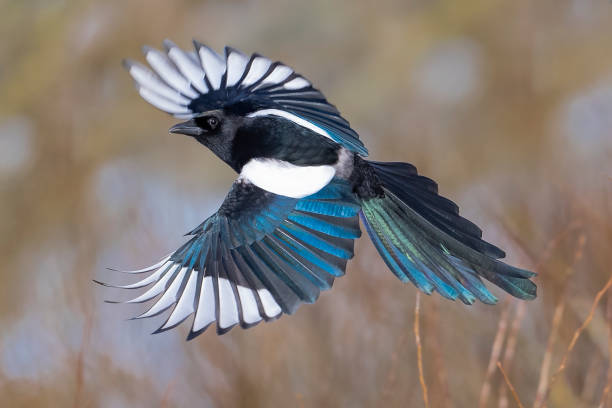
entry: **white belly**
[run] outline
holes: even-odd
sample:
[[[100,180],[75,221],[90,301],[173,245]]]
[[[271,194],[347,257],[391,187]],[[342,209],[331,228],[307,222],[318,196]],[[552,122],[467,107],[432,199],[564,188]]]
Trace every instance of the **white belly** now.
[[[257,158],[252,159],[243,166],[239,178],[247,181],[267,191],[280,195],[296,198],[301,198],[315,193],[324,187],[331,181],[335,174],[335,170],[333,166],[326,165],[316,166],[297,166],[290,163],[274,159]]]

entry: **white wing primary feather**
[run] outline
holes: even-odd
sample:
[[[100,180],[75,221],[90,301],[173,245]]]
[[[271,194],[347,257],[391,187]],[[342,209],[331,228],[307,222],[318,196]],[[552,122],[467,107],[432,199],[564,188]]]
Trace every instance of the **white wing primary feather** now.
[[[220,328],[226,328],[238,323],[239,319],[238,310],[235,297],[230,282],[226,279],[220,278],[218,279],[219,289],[219,320],[217,323]]]
[[[195,98],[199,95],[190,87],[190,84],[163,54],[157,50],[146,47],[144,49],[146,59],[151,66],[163,80],[183,94],[191,98]]]
[[[191,102],[189,99],[183,96],[177,91],[171,88],[162,81],[152,72],[143,66],[132,62],[129,69],[130,74],[139,85],[152,91],[180,105],[187,105]]]
[[[199,300],[193,324],[193,331],[197,331],[202,329],[211,323],[216,319],[215,308],[214,290],[213,286],[212,277],[208,276],[203,278]]]
[[[194,302],[198,272],[192,269],[189,279],[183,292],[175,308],[162,328],[167,328],[177,324],[194,312]]]
[[[133,299],[126,301],[126,303],[139,303],[147,301],[155,297],[164,291],[165,286],[168,281],[173,275],[176,270],[180,265],[176,264],[168,270],[154,285],[141,295]]]
[[[201,46],[198,51],[200,56],[201,61],[205,72],[208,79],[214,89],[219,89],[221,82],[222,76],[225,71],[225,62],[223,58],[213,50],[206,46]]]
[[[239,296],[242,308],[242,313],[244,322],[248,324],[252,324],[257,322],[261,320],[262,318],[259,313],[258,307],[254,293],[252,289],[241,286],[237,286]]]
[[[268,70],[272,63],[268,58],[257,56],[259,57],[254,58],[249,69],[248,73],[245,78],[242,82],[241,86],[248,86],[254,83],[262,77]]]
[[[175,103],[146,88],[139,86],[138,90],[141,97],[154,106],[164,111],[175,115],[182,114],[188,114],[193,113],[188,108]]]
[[[289,77],[293,73],[292,69],[284,65],[277,65],[274,69],[256,88],[271,84],[277,84],[283,81]]]
[[[187,271],[187,267],[183,267],[179,272],[168,288],[163,294],[158,301],[154,303],[152,307],[147,311],[136,318],[144,318],[152,316],[164,310],[171,305],[176,302],[177,294],[182,282],[183,278]]]
[[[240,79],[244,73],[247,63],[248,65],[249,58],[243,54],[235,50],[230,50],[227,56],[227,62],[226,67],[227,73],[226,86],[232,86],[236,84]]]
[[[208,89],[205,83],[204,78],[205,74],[201,66],[186,53],[172,42],[166,40],[164,43],[168,49],[167,53],[169,57],[181,72],[197,90],[204,94],[208,92]]]
[[[261,300],[264,311],[268,317],[275,317],[279,315],[282,310],[274,299],[269,291],[265,289],[259,289],[257,292]]]
[[[144,279],[132,284],[127,285],[113,286],[114,287],[124,289],[132,289],[141,288],[146,286],[152,283],[157,281],[165,271],[173,262],[168,262],[162,266],[154,273],[150,275]]]
[[[285,83],[283,86],[285,89],[294,90],[302,89],[311,85],[307,80],[302,77],[297,77]]]
[[[164,258],[154,265],[153,265],[143,268],[136,270],[120,270],[112,268],[108,268],[111,270],[118,272],[134,274],[138,274],[142,273],[149,272],[158,268],[165,264],[170,258],[171,254]]]

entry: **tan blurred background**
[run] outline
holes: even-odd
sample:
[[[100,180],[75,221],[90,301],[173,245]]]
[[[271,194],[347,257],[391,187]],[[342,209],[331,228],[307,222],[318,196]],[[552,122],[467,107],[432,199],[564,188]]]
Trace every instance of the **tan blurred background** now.
[[[468,306],[421,295],[420,325],[424,376],[430,407],[517,406],[495,362],[499,359],[524,406],[534,406],[538,388],[545,393],[577,328],[584,322],[595,300],[594,313],[548,393],[548,407],[612,407],[609,396],[612,307],[611,295],[595,298],[612,273],[612,3],[607,0],[389,0],[373,2],[341,1],[143,1],[0,0],[0,407],[9,407],[358,406],[425,406],[418,374],[414,330],[415,288],[400,283],[385,267],[367,238],[362,238],[346,275],[314,305],[304,306],[294,315],[244,331],[238,328],[219,338],[212,330],[187,343],[188,323],[164,334],[149,335],[164,319],[129,322],[125,319],[145,310],[139,305],[106,305],[102,300],[123,298],[123,293],[95,286],[91,279],[116,280],[120,277],[104,267],[144,267],[179,246],[183,234],[216,210],[235,175],[209,152],[185,137],[167,134],[175,120],[141,101],[120,62],[123,57],[140,58],[140,45],[160,46],[166,36],[186,48],[194,37],[218,49],[227,44],[286,62],[311,79],[342,112],[360,134],[374,159],[409,161],[440,184],[441,192],[459,203],[464,214],[483,226],[487,239],[507,249],[509,262],[538,271],[539,299],[525,304],[511,300],[497,290],[499,306]]]

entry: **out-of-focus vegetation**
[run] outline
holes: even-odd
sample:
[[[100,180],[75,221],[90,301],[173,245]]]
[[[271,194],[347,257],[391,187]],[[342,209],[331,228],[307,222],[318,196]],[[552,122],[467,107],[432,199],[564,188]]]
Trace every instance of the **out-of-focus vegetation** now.
[[[460,203],[463,213],[483,227],[487,239],[507,249],[509,262],[538,271],[539,299],[524,304],[500,294],[499,306],[469,306],[421,295],[420,334],[424,378],[431,407],[503,407],[516,405],[496,363],[500,362],[524,407],[546,395],[548,407],[612,407],[610,356],[611,352],[612,294],[602,295],[559,375],[555,374],[575,332],[586,319],[597,294],[612,274],[612,3],[606,0],[317,1],[131,1],[5,0],[0,3],[0,299],[0,406],[150,407],[155,406],[423,406],[414,333],[415,288],[400,283],[387,269],[366,237],[360,240],[347,274],[313,306],[303,306],[294,316],[247,330],[235,329],[220,338],[212,331],[185,343],[186,326],[155,336],[148,335],[163,321],[125,321],[143,308],[103,304],[124,294],[93,286],[91,279],[119,279],[103,268],[147,265],[178,246],[183,234],[215,210],[235,176],[210,153],[187,138],[166,133],[174,120],[141,101],[119,61],[138,55],[141,44],[159,46],[166,36],[187,48],[193,36],[218,49],[227,44],[285,61],[309,77],[342,111],[362,137],[376,160],[407,160],[440,183],[441,192]]]

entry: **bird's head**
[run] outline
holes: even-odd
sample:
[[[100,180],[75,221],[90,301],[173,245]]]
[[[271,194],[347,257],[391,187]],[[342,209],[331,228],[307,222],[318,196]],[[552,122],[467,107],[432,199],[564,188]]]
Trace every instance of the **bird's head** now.
[[[187,135],[194,138],[207,146],[213,140],[222,140],[228,143],[233,137],[236,130],[244,120],[244,116],[234,114],[223,109],[214,110],[203,112],[189,120],[176,124],[169,129],[170,133]]]
[[[207,137],[213,137],[223,133],[223,125],[225,121],[224,115],[220,112],[206,112],[206,113],[184,122],[179,123],[171,127],[168,132],[172,133],[181,134],[193,137],[197,139],[203,139]]]

